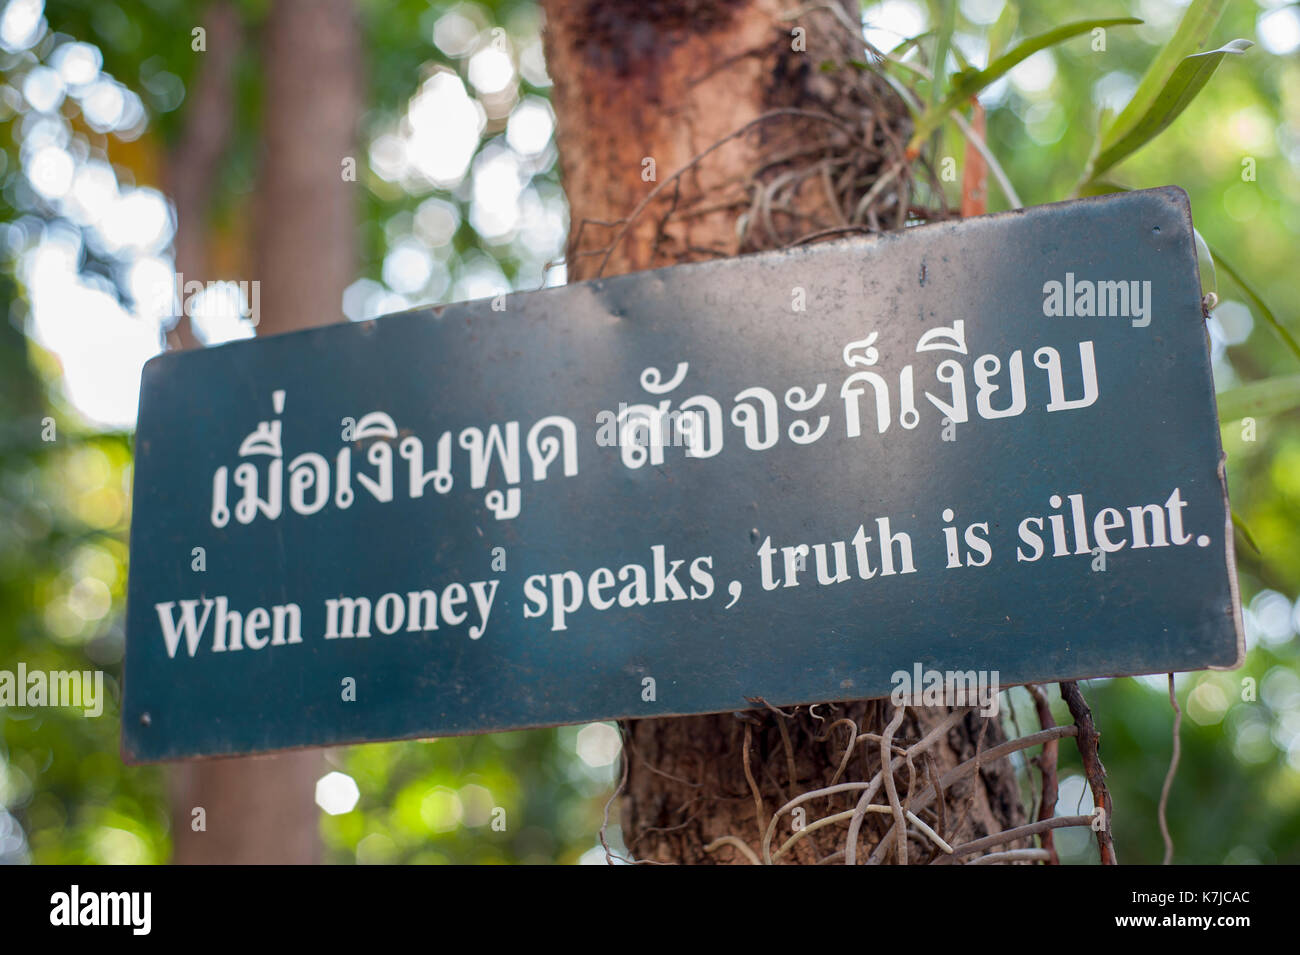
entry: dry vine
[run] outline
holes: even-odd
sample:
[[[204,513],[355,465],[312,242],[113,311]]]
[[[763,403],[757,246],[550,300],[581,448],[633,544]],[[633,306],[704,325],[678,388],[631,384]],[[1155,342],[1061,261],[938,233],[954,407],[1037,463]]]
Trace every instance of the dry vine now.
[[[1174,852],[1174,843],[1168,827],[1167,816],[1168,801],[1180,759],[1181,752],[1179,731],[1181,726],[1182,712],[1176,700],[1174,673],[1169,673],[1168,679],[1169,700],[1174,713],[1171,760],[1163,785],[1158,806],[1158,822],[1165,848],[1162,864],[1168,865],[1172,863]]]
[[[892,851],[899,864],[1025,864],[1058,862],[1051,837],[1055,828],[1086,827],[1096,830],[1103,864],[1116,863],[1110,831],[1111,803],[1098,753],[1099,738],[1089,710],[1076,683],[1061,683],[1061,694],[1076,722],[1058,726],[1053,719],[1044,689],[1030,685],[1041,729],[981,750],[940,775],[928,752],[972,713],[973,707],[955,707],[919,740],[902,746],[894,741],[910,706],[896,707],[883,735],[865,731],[853,719],[835,719],[810,741],[828,743],[843,740],[843,755],[831,784],[787,797],[774,812],[767,813],[760,779],[768,778],[780,790],[773,775],[753,762],[753,726],[758,722],[751,712],[736,712],[745,734],[741,757],[757,824],[757,839],[731,833],[714,839],[704,848],[709,855],[729,848],[753,865],[774,865],[793,855],[813,833],[839,829],[843,846],[815,862],[857,864],[864,825],[870,818],[883,819],[886,825],[877,837],[867,864],[883,863]],[[982,768],[1039,745],[1044,750],[1033,762],[1040,769],[1044,783],[1035,821],[955,845],[948,842],[947,801],[962,783],[978,777]],[[1057,746],[1062,737],[1076,740],[1095,802],[1106,814],[1055,815]],[[810,804],[852,794],[853,806],[793,825],[789,836],[775,844],[782,819]],[[784,723],[804,711],[816,721],[827,722],[813,707],[795,707],[789,714],[759,700],[750,701],[776,715],[783,743],[781,759],[791,784],[798,783],[789,733]],[[881,766],[871,777],[839,782],[859,744],[873,743]],[[631,758],[636,756],[625,736],[622,777],[608,804],[600,838],[609,860],[630,861],[614,855],[605,838],[609,807],[623,790]],[[916,760],[927,758],[923,774],[916,772]]]

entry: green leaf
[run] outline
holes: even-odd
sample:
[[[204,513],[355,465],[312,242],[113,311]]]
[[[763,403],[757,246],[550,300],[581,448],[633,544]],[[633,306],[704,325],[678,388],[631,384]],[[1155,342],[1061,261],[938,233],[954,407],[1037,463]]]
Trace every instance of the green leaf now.
[[[1262,552],[1244,521],[1239,517],[1235,511],[1231,511],[1231,518],[1234,526],[1249,546],[1257,555],[1262,556]]]
[[[940,23],[937,32],[935,54],[932,69],[933,79],[930,90],[929,103],[932,107],[940,102],[942,92],[944,72],[949,51],[952,45],[951,41],[955,26],[957,3],[952,0],[945,2],[941,1],[942,7]]]
[[[1094,180],[1089,182],[1079,190],[1078,195],[1084,197],[1120,193],[1129,191],[1129,188],[1110,181],[1098,181]]]
[[[934,31],[927,31],[913,37],[907,38],[901,41],[893,48],[887,52],[886,56],[901,58],[913,47],[917,45],[934,34]]]
[[[1209,247],[1210,252],[1219,269],[1226,273],[1248,298],[1253,306],[1281,339],[1296,357],[1300,359],[1300,344],[1288,329],[1284,326],[1254,289],[1242,277],[1240,273],[1227,262],[1217,249]]]
[[[988,62],[992,63],[1001,55],[1010,43],[1019,19],[1019,10],[1017,4],[1010,2],[1006,2],[999,16],[989,31],[989,41]]]
[[[978,68],[974,67],[957,45],[950,46],[950,54],[957,60],[958,66],[958,71],[953,78],[953,83],[960,82],[961,74],[978,72]]]
[[[1266,378],[1219,393],[1216,399],[1221,423],[1229,423],[1246,417],[1267,416],[1300,407],[1300,375]]]
[[[1250,41],[1237,38],[1217,50],[1191,55],[1183,59],[1154,99],[1149,109],[1133,123],[1126,134],[1111,145],[1104,147],[1085,173],[1085,181],[1089,181],[1101,175],[1139,149],[1165,129],[1190,103],[1211,78],[1225,55],[1241,55],[1254,44]]]
[[[1108,149],[1132,132],[1143,116],[1147,115],[1179,66],[1187,57],[1201,51],[1229,0],[1194,0],[1189,5],[1174,35],[1147,69],[1127,106],[1100,135],[1098,152]]]
[[[929,107],[918,120],[908,147],[909,154],[916,155],[925,141],[946,119],[950,111],[959,107],[1033,54],[1099,27],[1138,24],[1144,22],[1135,18],[1107,18],[1081,21],[1059,27],[1023,41],[1010,51],[994,60],[985,69],[972,74],[965,74],[941,103]]]

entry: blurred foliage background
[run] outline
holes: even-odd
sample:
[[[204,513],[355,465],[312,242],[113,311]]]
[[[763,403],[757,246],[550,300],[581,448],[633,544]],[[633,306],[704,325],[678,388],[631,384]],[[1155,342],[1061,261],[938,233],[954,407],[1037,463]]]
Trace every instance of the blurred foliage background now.
[[[172,280],[174,220],[165,191],[166,158],[185,124],[206,4],[184,0],[7,0],[0,12],[0,435],[0,669],[104,669],[111,696],[102,719],[58,709],[0,709],[0,862],[165,862],[170,852],[164,769],[124,767],[118,756],[118,705],[130,503],[131,433],[141,364],[160,350],[176,304],[151,293]],[[357,172],[365,264],[339,307],[353,321],[405,308],[562,283],[566,225],[535,3],[358,0],[370,80]],[[1254,543],[1237,538],[1249,656],[1242,671],[1179,675],[1183,757],[1168,809],[1178,862],[1300,862],[1300,412],[1289,410],[1223,426],[1233,506]],[[605,862],[596,837],[617,770],[620,738],[611,723],[540,731],[331,750],[317,797],[328,860],[338,862]],[[1300,203],[1300,15],[1296,4],[1234,0],[1211,33],[1211,49],[1240,36],[1258,45],[1225,61],[1209,84],[1165,132],[1105,176],[1128,189],[1175,183],[1190,193],[1197,230],[1238,269],[1285,326],[1300,332],[1294,285]],[[1087,34],[1035,54],[981,93],[990,146],[1025,205],[1067,198],[1088,161],[1101,110],[1122,108],[1187,7],[1171,0],[1113,0],[1087,16],[1134,16],[1144,23],[1108,28],[1102,51]],[[1165,677],[1089,681],[1084,687],[1103,736],[1121,862],[1159,862],[1163,849],[1155,812],[1173,740]],[[258,29],[268,2],[235,2],[244,27],[231,143],[218,181],[210,184],[216,285],[195,305],[194,326],[207,345],[253,334],[238,287],[259,143]],[[883,51],[921,35],[917,56],[932,68],[934,27],[951,22],[951,50],[942,73],[987,66],[991,39],[1001,49],[1081,16],[1066,0],[1036,0],[1011,9],[1003,0],[888,0],[863,7],[867,38]],[[1283,347],[1248,296],[1219,270],[1210,338],[1218,390],[1300,372],[1300,359]],[[1062,746],[1061,813],[1087,798],[1074,748]],[[1056,837],[1065,862],[1095,861],[1090,833],[1061,830]],[[966,155],[962,136],[949,123],[940,130],[932,158]],[[1037,725],[1024,690],[1011,690],[1008,716],[1029,730]],[[990,212],[1008,205],[990,178]],[[509,819],[504,833],[490,825],[495,807]]]

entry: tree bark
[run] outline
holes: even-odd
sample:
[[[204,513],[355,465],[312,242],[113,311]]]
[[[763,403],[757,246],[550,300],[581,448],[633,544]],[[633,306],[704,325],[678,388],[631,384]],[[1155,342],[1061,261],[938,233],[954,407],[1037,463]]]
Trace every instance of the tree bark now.
[[[263,152],[253,239],[261,291],[259,335],[283,332],[340,320],[342,294],[356,269],[356,183],[341,176],[343,158],[356,155],[356,132],[362,101],[361,48],[351,0],[276,0],[268,15],[263,53],[265,83]],[[173,802],[174,863],[315,863],[320,858],[319,813],[314,802],[314,786],[324,767],[321,751],[309,750],[272,757],[196,761],[177,768]],[[193,831],[193,808],[204,807],[207,831]]]
[[[176,272],[193,280],[203,281],[208,264],[209,209],[215,180],[230,143],[234,115],[235,71],[242,43],[238,10],[227,0],[218,0],[205,9],[204,22],[208,41],[190,91],[182,135],[168,155],[164,187],[173,204],[177,222],[173,246]],[[200,345],[184,308],[169,335],[169,344],[175,348],[191,348]],[[183,298],[183,284],[176,292]]]
[[[785,21],[789,0],[544,0],[546,53],[558,120],[557,141],[571,220],[567,260],[570,279],[581,279],[784,246],[829,235],[901,226],[914,212],[909,183],[913,170],[896,168],[909,132],[907,108],[872,71],[850,65],[864,61],[856,4],[819,8]],[[855,721],[857,733],[883,733],[895,710],[886,700],[798,708],[789,717],[764,709],[721,715],[629,721],[624,728],[628,772],[621,824],[627,846],[638,860],[686,863],[746,863],[735,839],[759,853],[769,818],[790,797],[843,780],[869,780],[882,767],[878,741],[859,742],[839,773],[850,735],[843,718]],[[953,845],[1017,825],[1024,819],[1016,778],[1004,759],[949,789],[928,821]],[[968,714],[945,733],[926,758],[898,769],[899,798],[1005,738],[997,721]],[[801,839],[781,862],[834,861],[845,846],[847,822],[823,827]],[[894,737],[901,746],[919,739],[950,715],[941,708],[909,708]],[[889,815],[870,813],[862,828],[858,859],[864,859],[893,823]],[[860,791],[807,803],[807,822],[855,807]],[[928,861],[937,851],[932,843],[908,838],[909,862]],[[775,847],[793,835],[788,814],[778,824]],[[878,861],[894,861],[894,848],[877,853]]]
[[[360,29],[351,0],[275,0],[267,27],[265,45],[264,153],[260,176],[254,245],[262,286],[260,334],[267,335],[332,323],[342,318],[341,299],[357,268],[357,181],[343,180],[343,160],[357,157],[357,128],[361,117],[363,88]]]

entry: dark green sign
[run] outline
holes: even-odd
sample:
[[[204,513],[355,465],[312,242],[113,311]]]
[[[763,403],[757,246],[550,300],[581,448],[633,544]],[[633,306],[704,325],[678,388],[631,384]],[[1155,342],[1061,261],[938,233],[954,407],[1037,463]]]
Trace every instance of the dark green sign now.
[[[159,357],[145,368],[136,449],[123,744],[128,760],[151,760],[622,718],[746,709],[757,697],[778,705],[919,692],[933,674],[964,674],[982,686],[1235,665],[1242,647],[1223,466],[1189,210],[1181,190],[1164,188],[595,282]]]

